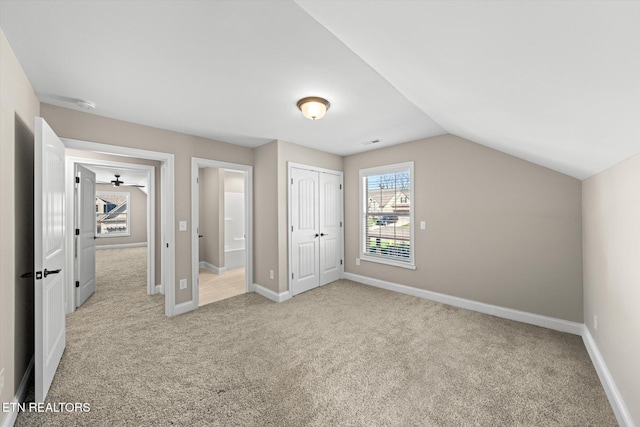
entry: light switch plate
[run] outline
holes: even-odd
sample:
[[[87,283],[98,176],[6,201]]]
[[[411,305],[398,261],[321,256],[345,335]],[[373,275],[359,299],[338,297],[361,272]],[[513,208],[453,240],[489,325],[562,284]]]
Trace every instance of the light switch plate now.
[[[187,231],[187,221],[179,221],[179,231]]]
[[[180,289],[182,290],[187,288],[187,279],[180,279],[179,286]]]
[[[426,221],[420,221],[420,228],[421,230],[425,230],[426,228]]]

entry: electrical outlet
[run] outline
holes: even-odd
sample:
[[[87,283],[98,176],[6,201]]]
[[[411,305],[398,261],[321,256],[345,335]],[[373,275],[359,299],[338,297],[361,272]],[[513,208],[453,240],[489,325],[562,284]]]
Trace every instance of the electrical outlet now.
[[[360,258],[356,258],[355,263],[358,267],[360,264]]]
[[[596,330],[597,331],[599,326],[598,323],[598,317],[599,316],[595,315],[593,317],[593,324],[594,330]]]
[[[183,290],[187,288],[187,279],[180,279],[179,286],[180,290]]]
[[[272,270],[269,271],[269,276],[272,281],[274,278],[274,271]]]
[[[0,395],[2,394],[4,387],[4,381],[5,383],[4,374],[4,367],[1,371],[0,369]]]

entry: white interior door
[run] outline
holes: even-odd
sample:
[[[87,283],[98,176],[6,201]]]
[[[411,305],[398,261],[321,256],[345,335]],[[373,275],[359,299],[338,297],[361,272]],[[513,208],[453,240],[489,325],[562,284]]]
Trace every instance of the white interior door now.
[[[64,182],[65,146],[42,118],[36,117],[35,121],[34,172],[34,266],[36,274],[35,289],[35,402],[43,402],[46,396],[65,348],[65,272],[61,270],[65,264],[65,186]]]
[[[320,282],[319,252],[320,244],[319,234],[318,197],[319,178],[317,172],[294,168],[291,171],[291,192],[290,196],[291,206],[291,265],[292,271],[291,290],[292,296],[319,286]]]
[[[76,259],[75,266],[76,294],[75,298],[77,307],[81,306],[95,291],[96,285],[95,249],[96,217],[96,182],[95,173],[84,167],[76,164],[75,168],[76,184]]]
[[[319,264],[320,272],[320,286],[337,280],[340,278],[342,269],[341,265],[342,259],[342,188],[341,177],[335,174],[323,173],[319,173],[319,188],[320,254]]]

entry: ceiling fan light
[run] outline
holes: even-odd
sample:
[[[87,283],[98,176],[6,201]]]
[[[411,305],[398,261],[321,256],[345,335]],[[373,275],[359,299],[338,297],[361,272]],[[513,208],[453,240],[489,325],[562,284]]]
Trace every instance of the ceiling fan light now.
[[[305,117],[311,120],[316,120],[322,118],[326,113],[330,106],[330,103],[326,99],[318,97],[307,97],[298,101],[297,105],[300,110]]]

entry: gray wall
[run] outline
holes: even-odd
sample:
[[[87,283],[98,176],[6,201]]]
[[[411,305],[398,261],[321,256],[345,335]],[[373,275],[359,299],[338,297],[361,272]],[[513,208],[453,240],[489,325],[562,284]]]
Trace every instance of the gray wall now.
[[[607,170],[583,181],[583,238],[584,260],[584,302],[585,322],[636,424],[640,425],[640,331],[640,312],[637,307],[640,302],[640,153]],[[594,329],[594,316],[598,316],[598,329]]]
[[[34,117],[40,114],[40,105],[26,76],[6,39],[4,33],[0,30],[0,196],[5,208],[0,210],[0,369],[4,369],[5,386],[0,396],[0,402],[11,402],[33,354],[33,297],[34,279],[19,279],[20,274],[33,270],[33,175]],[[0,412],[0,425],[9,414]]]
[[[130,235],[119,237],[101,237],[96,240],[96,247],[102,246],[126,244],[141,243],[147,243],[147,195],[136,187],[117,187],[107,184],[96,184],[96,191],[110,192],[115,193],[129,193],[130,197],[128,211],[128,215],[130,215]]]
[[[451,135],[445,135],[345,157],[344,163],[345,181],[345,268],[347,272],[500,306],[577,322],[582,322],[581,189],[581,181]],[[359,255],[359,169],[414,160],[415,162],[415,221],[426,220],[426,231],[416,227],[415,236],[416,271],[363,261],[359,267],[354,264]]]

